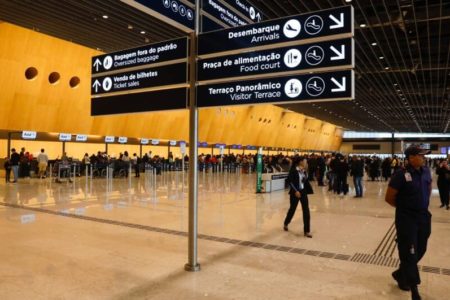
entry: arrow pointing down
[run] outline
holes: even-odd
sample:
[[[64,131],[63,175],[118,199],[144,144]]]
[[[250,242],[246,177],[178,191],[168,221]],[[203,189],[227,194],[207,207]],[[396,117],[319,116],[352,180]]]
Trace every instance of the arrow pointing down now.
[[[346,91],[346,77],[342,77],[342,84],[333,77],[332,76],[331,81],[339,88],[335,88],[330,91],[335,92],[342,92]]]
[[[343,28],[344,26],[344,14],[342,13],[340,13],[340,16],[339,21],[337,18],[330,14],[329,17],[331,20],[335,22],[335,25],[331,25],[330,28],[331,29]]]
[[[330,47],[330,49],[338,56],[334,56],[329,59],[332,60],[340,60],[345,59],[345,45],[341,45],[341,51],[340,51],[333,46]]]
[[[96,94],[98,90],[98,87],[102,86],[101,85],[99,81],[97,80],[96,79],[93,85],[93,89],[94,87]]]
[[[102,65],[101,61],[97,58],[95,62],[94,61],[94,66],[96,69],[97,72],[99,67],[100,66]]]

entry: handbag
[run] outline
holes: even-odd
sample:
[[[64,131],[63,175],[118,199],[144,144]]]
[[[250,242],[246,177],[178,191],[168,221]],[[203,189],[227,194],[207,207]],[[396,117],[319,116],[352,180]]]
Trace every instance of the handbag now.
[[[304,192],[305,190],[306,194],[310,195],[308,194],[314,194],[314,192],[311,185],[309,180],[306,180],[304,183]]]

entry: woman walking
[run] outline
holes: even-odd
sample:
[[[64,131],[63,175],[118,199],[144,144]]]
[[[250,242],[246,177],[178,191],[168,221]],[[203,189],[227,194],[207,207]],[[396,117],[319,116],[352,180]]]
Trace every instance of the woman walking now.
[[[290,193],[290,207],[287,213],[284,223],[283,229],[288,232],[288,226],[292,219],[295,213],[299,200],[302,207],[303,214],[304,232],[304,237],[312,238],[310,231],[310,215],[308,199],[308,194],[313,194],[312,188],[308,180],[308,171],[307,160],[304,158],[302,158],[293,163],[289,173],[288,180],[290,188],[289,195]]]

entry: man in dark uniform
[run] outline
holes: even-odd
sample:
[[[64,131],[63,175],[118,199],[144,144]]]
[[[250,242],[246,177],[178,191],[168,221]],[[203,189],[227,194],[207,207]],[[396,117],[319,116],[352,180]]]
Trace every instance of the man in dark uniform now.
[[[412,300],[420,300],[421,298],[417,287],[420,283],[420,277],[417,264],[425,254],[427,246],[427,242],[431,232],[431,215],[428,210],[429,203],[431,192],[431,182],[432,182],[430,170],[424,164],[424,155],[430,152],[414,145],[407,148],[404,153],[408,163],[405,169],[399,169],[392,177],[384,199],[392,206],[396,207],[395,220],[397,235],[397,243],[400,261],[400,268],[391,274],[397,282],[399,288],[406,291],[411,290]]]

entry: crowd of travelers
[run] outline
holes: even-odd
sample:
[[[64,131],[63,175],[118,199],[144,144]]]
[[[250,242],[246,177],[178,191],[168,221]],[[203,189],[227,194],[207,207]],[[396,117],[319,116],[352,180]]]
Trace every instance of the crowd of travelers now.
[[[68,157],[66,153],[55,160],[50,161],[43,148],[36,158],[22,147],[19,153],[13,148],[9,159],[5,159],[4,165],[6,182],[16,183],[19,178],[35,176],[39,178],[44,178],[54,170],[49,169],[50,164],[54,165],[59,163],[64,165],[77,164],[77,175],[85,174],[86,168],[97,176],[104,176],[109,165],[113,170],[113,176],[128,177],[130,170],[134,171],[135,177],[139,177],[141,172],[147,167],[155,170],[156,175],[163,171],[170,171],[181,170],[183,165],[187,171],[189,163],[189,158],[186,154],[183,158],[175,157],[171,151],[166,157],[155,155],[150,151],[141,157],[134,152],[132,156],[126,151],[115,157],[110,157],[107,153],[100,151],[90,156],[87,152],[81,160]],[[306,159],[308,179],[312,181],[317,181],[317,186],[328,186],[328,191],[341,195],[346,195],[349,191],[348,176],[352,176],[356,199],[364,196],[362,182],[365,175],[369,181],[388,181],[397,170],[404,168],[405,161],[397,156],[381,158],[375,155],[371,156],[345,156],[339,153],[326,154],[322,153],[318,154],[312,153],[301,157]],[[214,155],[201,153],[198,157],[199,171],[208,172],[234,172],[251,173],[256,171],[256,154],[234,154]],[[442,207],[448,208],[448,196],[450,177],[450,170],[446,159],[427,159],[426,164],[435,170],[438,177],[437,182],[441,197]],[[292,165],[300,156],[299,154],[289,156],[280,153],[269,155],[263,155],[263,173],[289,172]],[[11,171],[14,176],[11,180]]]

